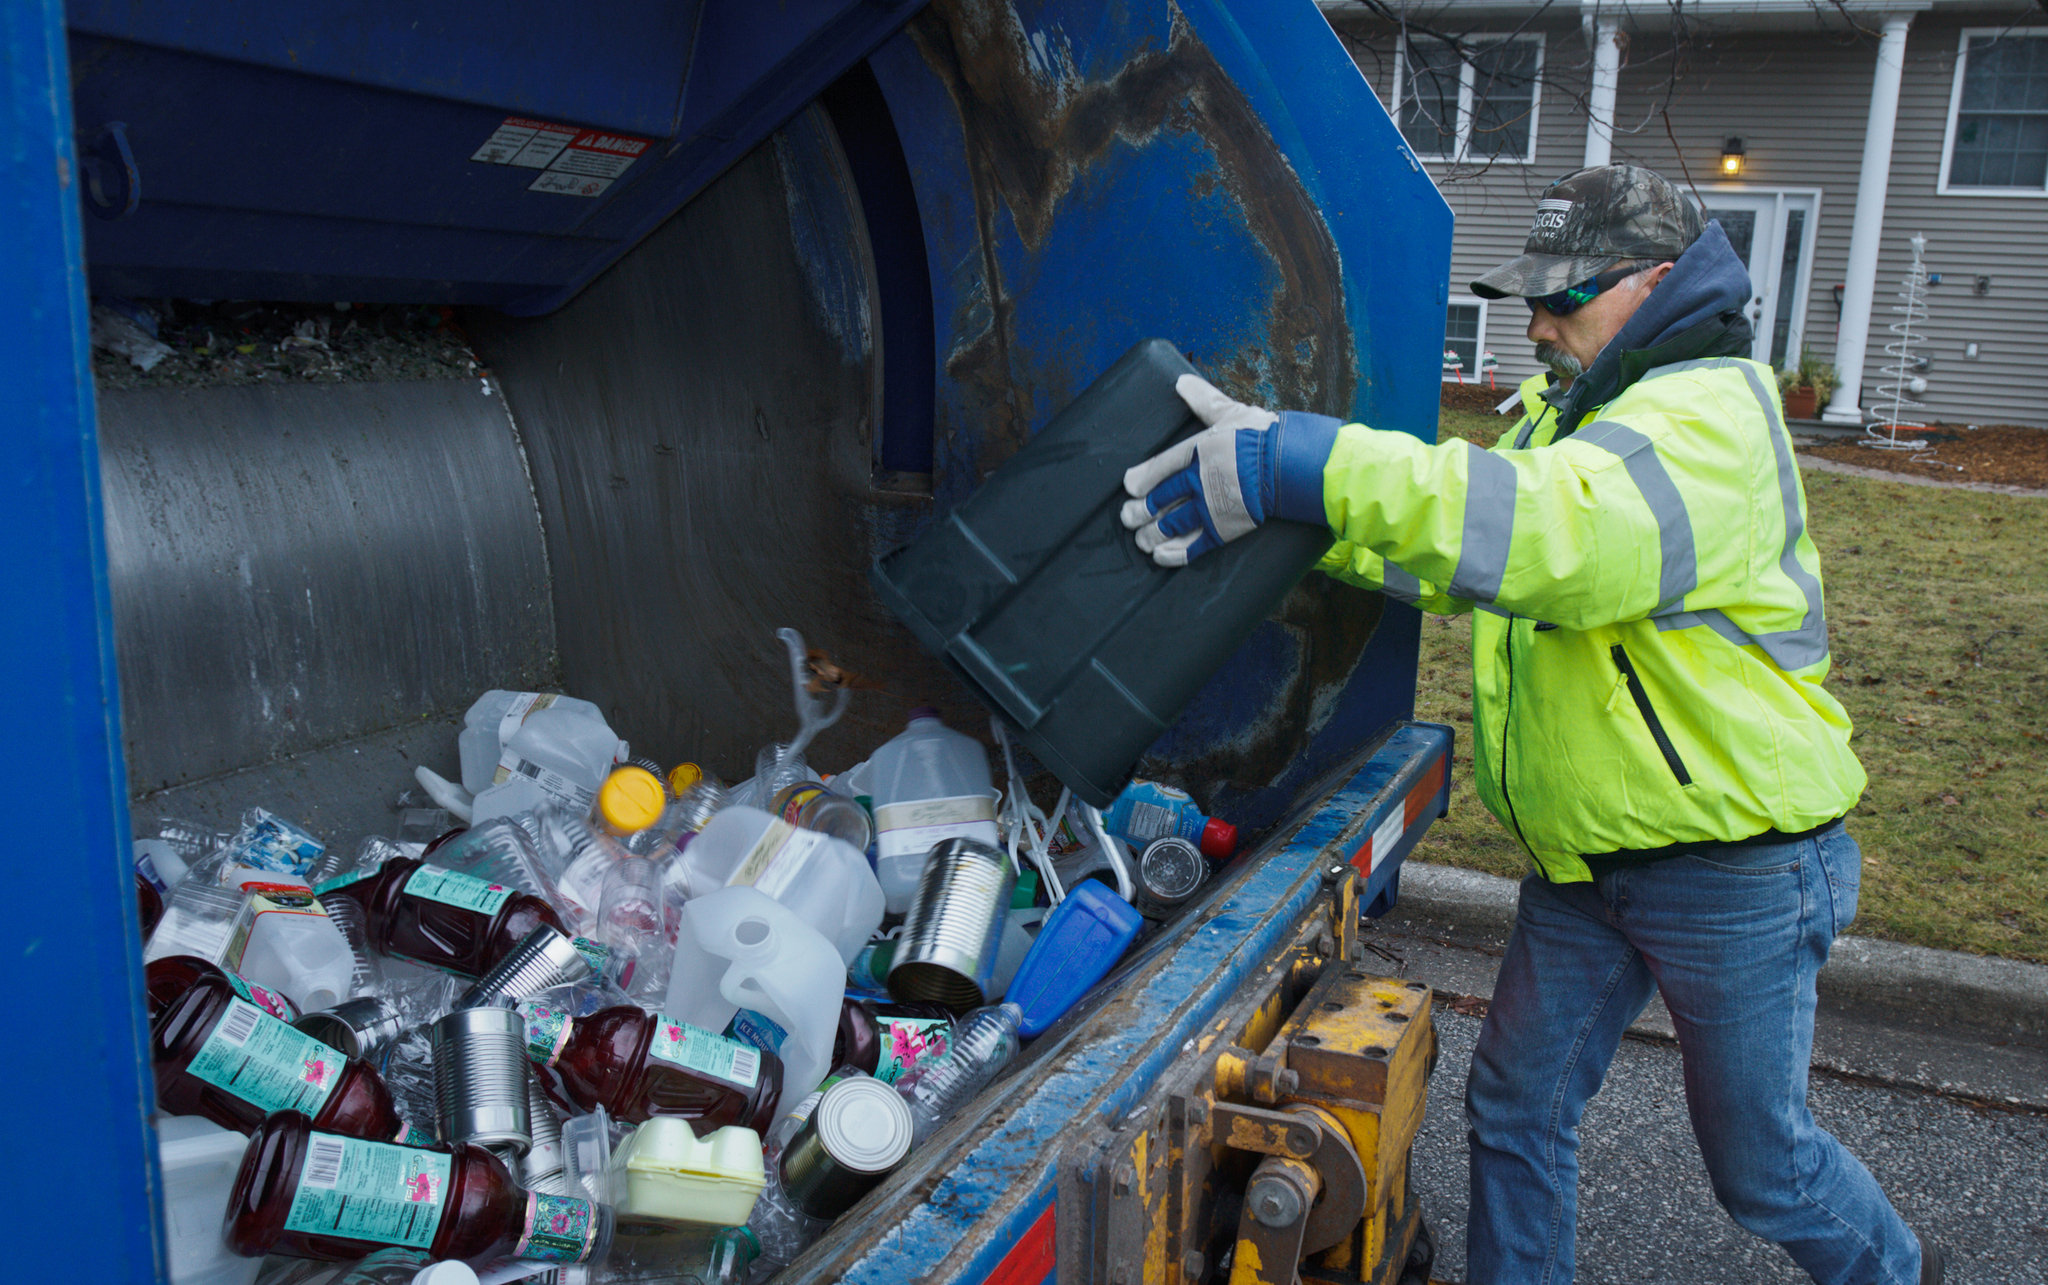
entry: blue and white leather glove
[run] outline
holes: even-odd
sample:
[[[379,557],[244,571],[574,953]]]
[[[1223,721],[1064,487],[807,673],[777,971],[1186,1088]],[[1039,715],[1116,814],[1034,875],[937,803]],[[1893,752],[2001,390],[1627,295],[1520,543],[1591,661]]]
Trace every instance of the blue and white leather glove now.
[[[1176,392],[1207,428],[1126,471],[1124,482],[1129,499],[1120,513],[1124,526],[1135,531],[1137,546],[1161,566],[1179,567],[1275,518],[1326,524],[1321,473],[1334,445],[1339,422],[1328,417],[1291,412],[1282,415],[1235,401],[1200,377],[1184,373],[1176,382]]]

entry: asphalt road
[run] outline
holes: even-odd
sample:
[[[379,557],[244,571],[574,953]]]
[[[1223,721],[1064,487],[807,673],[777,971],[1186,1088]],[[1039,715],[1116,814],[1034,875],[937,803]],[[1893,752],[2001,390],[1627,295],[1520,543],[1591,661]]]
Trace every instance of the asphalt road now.
[[[1677,1049],[1672,1044],[1626,1039],[1602,1091],[1588,1107],[1583,1126],[1577,1281],[1585,1285],[1748,1285],[1808,1280],[1783,1251],[1737,1227],[1715,1203],[1685,1113]],[[2048,1285],[2048,1116],[1989,1109],[1929,1092],[1891,1089],[1816,1073],[1810,1097],[1815,1117],[1871,1168],[1910,1224],[1948,1248],[1950,1285]],[[1480,1020],[1437,1006],[1442,1052],[1411,1170],[1425,1215],[1441,1242],[1435,1276],[1463,1282],[1467,1168],[1461,1094]]]

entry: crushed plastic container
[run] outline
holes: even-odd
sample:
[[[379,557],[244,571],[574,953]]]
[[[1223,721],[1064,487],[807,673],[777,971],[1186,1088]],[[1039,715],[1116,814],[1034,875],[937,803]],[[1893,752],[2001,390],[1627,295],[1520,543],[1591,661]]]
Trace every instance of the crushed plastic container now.
[[[197,1116],[161,1116],[157,1118],[158,1152],[161,1163],[167,1258],[172,1285],[248,1285],[256,1279],[261,1263],[235,1254],[223,1243],[221,1231],[222,1214],[248,1142],[244,1136]]]
[[[745,1225],[765,1181],[760,1137],[750,1129],[736,1126],[721,1127],[700,1140],[684,1120],[659,1116],[642,1124],[614,1150],[610,1162],[611,1184],[620,1214],[721,1227]]]
[[[946,663],[981,701],[1011,724],[1034,755],[1082,799],[1098,808],[1110,805],[1142,755],[1329,547],[1329,532],[1309,523],[1271,522],[1185,568],[1165,569],[1140,552],[1120,520],[1125,470],[1203,428],[1173,389],[1177,377],[1195,370],[1167,341],[1150,339],[1134,347],[986,480],[978,492],[932,525],[917,541],[878,560],[870,576],[877,593],[926,649]]]
[[[877,878],[858,849],[827,834],[795,826],[752,807],[735,805],[717,812],[678,858],[690,894],[696,898],[726,886],[750,886],[782,903],[834,944],[844,963],[851,963],[883,920],[885,897]]]
[[[505,741],[485,788],[475,792],[472,821],[529,811],[547,801],[586,815],[613,764],[626,759],[629,746],[619,739],[592,704],[564,699],[529,710],[516,730]]]

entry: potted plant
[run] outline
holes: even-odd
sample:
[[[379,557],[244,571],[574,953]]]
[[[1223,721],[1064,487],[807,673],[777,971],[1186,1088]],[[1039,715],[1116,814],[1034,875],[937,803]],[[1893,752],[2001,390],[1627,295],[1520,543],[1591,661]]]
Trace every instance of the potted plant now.
[[[1787,419],[1796,420],[1813,419],[1831,397],[1837,382],[1835,371],[1831,364],[1802,349],[1797,366],[1780,372],[1778,377],[1784,413]]]

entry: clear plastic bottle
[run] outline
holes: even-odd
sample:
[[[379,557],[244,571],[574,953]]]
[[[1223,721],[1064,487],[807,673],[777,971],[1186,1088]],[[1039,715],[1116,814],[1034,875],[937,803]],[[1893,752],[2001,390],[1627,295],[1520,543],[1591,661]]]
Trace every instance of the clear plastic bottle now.
[[[826,1221],[812,1217],[797,1207],[783,1187],[779,1157],[766,1165],[765,1183],[746,1225],[760,1245],[760,1252],[752,1267],[753,1274],[763,1279],[773,1276],[797,1257],[831,1225]]]
[[[912,1111],[914,1142],[921,1144],[984,1088],[1014,1058],[1020,1046],[1018,1031],[1024,1014],[1018,1005],[1007,1003],[974,1010],[958,1022],[952,1049],[945,1056],[921,1062],[895,1083]]]
[[[934,708],[913,709],[906,730],[878,748],[867,764],[877,835],[877,872],[891,914],[907,910],[927,853],[941,840],[958,837],[1000,847],[988,754],[982,745],[967,736],[944,726]]]
[[[596,940],[611,952],[611,972],[624,992],[638,1000],[655,1001],[666,994],[673,957],[665,931],[662,869],[657,862],[639,856],[615,862],[606,877],[596,920]]]
[[[605,880],[616,863],[633,858],[617,840],[591,824],[586,816],[567,807],[548,805],[534,810],[531,819],[539,836],[537,848],[541,861],[553,874],[555,893],[554,901],[572,935],[590,936],[600,907]]]
[[[518,821],[507,816],[481,821],[431,849],[433,863],[547,900],[559,907],[559,896],[554,877],[542,860],[533,838]]]

